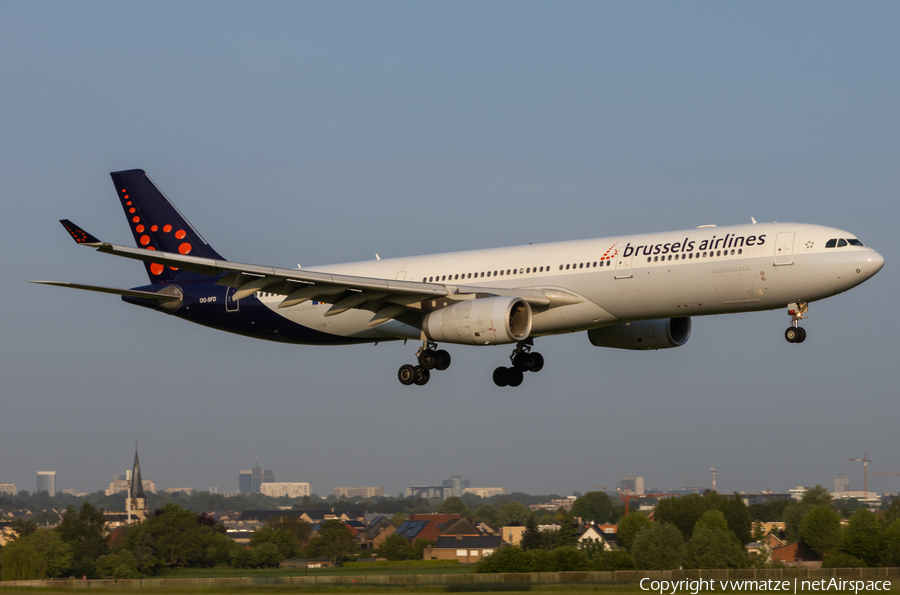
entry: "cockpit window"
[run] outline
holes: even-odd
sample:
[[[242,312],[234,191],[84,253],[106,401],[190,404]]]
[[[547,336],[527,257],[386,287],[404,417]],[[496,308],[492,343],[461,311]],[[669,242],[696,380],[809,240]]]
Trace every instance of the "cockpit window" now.
[[[835,247],[837,243],[837,239],[831,239],[826,242],[825,247],[826,248],[833,248]]]
[[[839,239],[837,246],[838,247],[844,247],[847,245],[847,241],[844,239]]]
[[[864,246],[862,242],[860,240],[851,238],[847,240],[848,244],[854,246]]]

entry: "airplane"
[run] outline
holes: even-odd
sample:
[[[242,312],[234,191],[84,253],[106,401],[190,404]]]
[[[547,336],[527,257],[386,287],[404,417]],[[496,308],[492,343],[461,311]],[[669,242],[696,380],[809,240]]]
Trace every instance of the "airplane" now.
[[[695,229],[397,258],[306,268],[281,268],[225,261],[184,217],[142,169],[110,173],[137,247],[123,246],[102,241],[68,220],[60,220],[76,243],[106,253],[143,262],[151,284],[128,289],[49,281],[32,282],[118,295],[124,301],[219,330],[282,343],[333,345],[420,340],[415,364],[402,364],[397,375],[403,385],[426,385],[433,370],[447,370],[452,359],[439,345],[514,345],[508,366],[496,367],[491,378],[497,386],[520,386],[526,373],[543,369],[544,357],[533,349],[536,337],[585,331],[591,344],[602,347],[641,350],[681,347],[691,338],[691,317],[786,308],[791,322],[784,334],[789,343],[802,344],[808,333],[798,323],[807,317],[809,303],[847,291],[874,276],[884,266],[884,258],[849,232],[819,225],[778,222],[729,226],[702,225]]]

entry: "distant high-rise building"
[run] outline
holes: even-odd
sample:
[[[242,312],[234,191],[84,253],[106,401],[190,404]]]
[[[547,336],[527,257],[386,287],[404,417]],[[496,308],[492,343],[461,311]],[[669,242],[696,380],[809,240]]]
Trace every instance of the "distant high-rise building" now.
[[[642,495],[645,493],[644,486],[644,477],[624,477],[619,479],[618,491],[629,494]]]
[[[47,491],[50,496],[55,496],[56,492],[56,471],[39,471],[37,474],[37,492]]]
[[[445,499],[453,495],[451,486],[439,485],[441,486],[411,486],[406,488],[406,497],[421,498],[436,498]]]
[[[248,494],[252,493],[252,470],[241,470],[239,473],[239,492],[243,494]]]
[[[66,488],[61,490],[61,493],[72,496],[76,496],[76,490],[73,488]]]
[[[847,475],[843,474],[839,474],[834,476],[834,492],[845,492],[850,491],[850,484]]]
[[[266,470],[262,469],[256,464],[253,469],[252,480],[253,493],[261,493],[261,485],[264,483],[270,483],[274,482],[274,474],[272,470]]]
[[[311,495],[311,485],[307,482],[263,482],[261,485],[261,493],[271,497],[284,497],[297,498]]]
[[[446,487],[450,487],[452,491],[451,495],[454,496],[459,497],[463,495],[465,489],[470,487],[470,480],[463,480],[460,475],[454,475],[442,482],[442,486]]]
[[[239,477],[239,491],[244,494],[253,493],[261,493],[260,484],[274,482],[274,471],[261,469],[257,462],[251,470],[241,470]]]
[[[352,498],[359,497],[363,498],[382,497],[384,496],[384,491],[382,487],[336,487],[334,490],[334,495],[339,498],[341,497]]]
[[[499,495],[503,495],[507,494],[507,489],[500,487],[467,487],[463,489],[463,494],[473,494],[482,498],[490,498]]]
[[[218,486],[210,486],[209,490],[210,494],[219,494],[220,492],[220,490]]]
[[[15,496],[18,492],[16,490],[16,485],[13,483],[0,483],[0,494],[6,494]]]

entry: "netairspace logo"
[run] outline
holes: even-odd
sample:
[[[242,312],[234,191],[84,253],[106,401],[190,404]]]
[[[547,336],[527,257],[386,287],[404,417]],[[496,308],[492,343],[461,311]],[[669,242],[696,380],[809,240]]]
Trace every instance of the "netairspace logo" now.
[[[824,591],[847,592],[857,594],[861,591],[891,591],[891,581],[842,580],[837,578],[814,580],[741,580],[719,580],[705,579],[672,581],[668,580],[653,580],[645,578],[640,581],[640,588],[645,591],[649,591],[663,595],[675,595],[681,592],[697,595],[701,592],[714,591],[732,592],[745,591],[778,591],[791,593]]]

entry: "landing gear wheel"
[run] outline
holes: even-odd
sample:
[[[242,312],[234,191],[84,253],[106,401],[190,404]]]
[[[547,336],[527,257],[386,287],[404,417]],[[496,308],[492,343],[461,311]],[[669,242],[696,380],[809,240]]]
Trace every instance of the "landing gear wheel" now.
[[[417,386],[422,386],[428,383],[430,378],[430,374],[429,370],[421,366],[417,366],[415,369],[415,381],[414,381]]]
[[[798,342],[798,339],[800,335],[799,331],[800,331],[799,327],[797,328],[793,327],[789,327],[785,332],[785,339],[790,343],[794,343]]]
[[[523,351],[516,354],[513,359],[513,369],[523,372],[530,370],[533,366],[534,363],[532,354]]]
[[[524,377],[523,372],[515,368],[508,368],[508,385],[512,387],[517,387],[522,384]]]
[[[436,367],[439,361],[437,356],[435,352],[429,349],[423,351],[419,354],[418,359],[420,366],[426,370],[430,370]]]
[[[401,366],[398,372],[398,377],[401,384],[408,386],[413,384],[416,379],[416,367],[410,364],[406,364]]]
[[[445,350],[439,350],[434,352],[438,362],[435,366],[436,370],[442,371],[448,369],[450,365],[451,361],[451,357],[449,353]]]
[[[796,328],[798,334],[796,339],[795,340],[796,343],[801,343],[805,341],[807,333],[806,332],[804,328],[800,327]]]
[[[505,367],[499,367],[494,370],[493,375],[493,380],[495,384],[499,387],[504,387],[509,385],[509,369]]]
[[[543,368],[544,364],[544,359],[541,354],[533,351],[530,355],[532,359],[532,364],[529,369],[532,372],[539,372]]]

